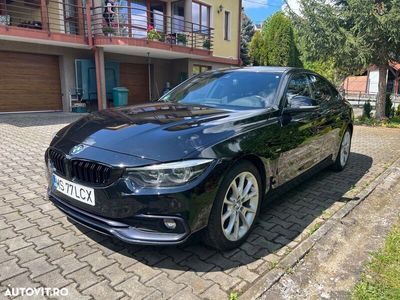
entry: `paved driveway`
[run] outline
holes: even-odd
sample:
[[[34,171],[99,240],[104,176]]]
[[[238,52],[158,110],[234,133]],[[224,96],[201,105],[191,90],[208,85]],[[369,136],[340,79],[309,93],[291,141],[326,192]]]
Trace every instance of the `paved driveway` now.
[[[50,287],[55,288],[68,287],[69,298],[78,299],[157,298],[194,299],[198,298],[223,299],[232,291],[244,292],[263,274],[272,268],[302,240],[311,234],[316,228],[388,167],[400,154],[400,131],[395,129],[355,127],[352,151],[348,168],[340,174],[326,170],[322,172],[264,209],[257,226],[247,242],[239,249],[222,253],[206,247],[195,240],[189,245],[178,247],[156,247],[130,246],[74,225],[45,198],[45,186],[43,154],[54,132],[75,119],[77,115],[55,114],[40,114],[0,116],[0,291],[3,296],[8,286],[17,288],[26,287]]]

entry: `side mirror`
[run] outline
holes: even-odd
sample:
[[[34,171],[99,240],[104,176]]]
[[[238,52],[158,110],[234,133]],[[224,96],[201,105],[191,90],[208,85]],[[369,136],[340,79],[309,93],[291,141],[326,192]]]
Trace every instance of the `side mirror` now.
[[[288,102],[288,108],[291,109],[300,109],[313,108],[317,107],[317,104],[315,100],[305,96],[293,96]]]

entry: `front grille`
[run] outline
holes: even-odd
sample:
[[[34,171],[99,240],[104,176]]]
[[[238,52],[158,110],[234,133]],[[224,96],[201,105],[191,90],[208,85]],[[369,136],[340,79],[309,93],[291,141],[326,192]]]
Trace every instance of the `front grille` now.
[[[49,152],[49,157],[52,163],[54,168],[62,175],[66,176],[66,158],[63,154],[52,149],[50,149]]]
[[[108,166],[98,163],[84,160],[74,159],[70,159],[66,157],[66,155],[60,152],[53,149],[48,150],[48,156],[50,160],[52,165],[59,174],[70,180],[76,180],[81,182],[90,183],[96,185],[104,185],[109,184],[114,181],[118,179],[123,173],[123,169],[116,168],[112,168]]]
[[[104,165],[92,162],[85,161],[79,160],[71,160],[71,177],[78,179],[78,180],[95,184],[106,184],[109,180],[111,176],[111,168]]]

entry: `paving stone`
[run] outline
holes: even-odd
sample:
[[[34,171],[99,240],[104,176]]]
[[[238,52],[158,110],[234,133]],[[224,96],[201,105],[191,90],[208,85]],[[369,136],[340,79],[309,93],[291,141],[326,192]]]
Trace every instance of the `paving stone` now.
[[[18,231],[22,229],[28,228],[36,225],[30,222],[26,219],[20,219],[12,222],[8,222],[10,223],[8,224],[13,226],[15,231]]]
[[[90,266],[89,266],[82,268],[71,273],[67,275],[66,274],[66,278],[69,278],[73,280],[78,283],[78,287],[76,287],[80,290],[83,290],[97,283],[102,281],[104,278],[103,276],[97,275],[90,270]]]
[[[70,254],[68,255],[60,258],[56,260],[52,261],[52,264],[56,265],[62,269],[63,270],[62,274],[65,275],[69,274],[86,266],[87,266],[87,263],[82,262],[75,258],[75,254]]]
[[[218,284],[215,284],[211,287],[201,295],[201,299],[209,300],[220,299],[226,299],[227,297],[227,293],[220,288]]]
[[[101,252],[96,252],[92,254],[91,254],[80,259],[80,261],[86,262],[90,265],[93,272],[95,272],[110,265],[114,263],[115,261],[102,255]]]
[[[117,261],[122,269],[125,269],[130,266],[138,262],[136,260],[130,256],[128,251],[126,248],[118,252],[116,252],[110,255],[109,258]]]
[[[194,294],[189,287],[188,287],[183,290],[182,290],[176,294],[172,296],[172,299],[177,300],[200,300],[201,298]],[[155,297],[154,299],[156,299]],[[159,297],[158,299],[160,299]]]
[[[133,276],[135,274],[127,272],[126,272],[120,268],[118,264],[116,263],[112,265],[104,268],[100,270],[95,274],[99,275],[103,276],[110,281],[111,286],[114,286],[122,282],[128,278]]]
[[[48,247],[58,243],[58,241],[56,241],[50,238],[48,234],[43,234],[43,235],[36,237],[30,239],[29,242],[33,243],[35,246],[36,250],[40,250]]]
[[[33,260],[22,264],[22,267],[28,268],[31,273],[30,277],[33,279],[41,275],[49,272],[57,268],[57,267],[50,264],[46,261],[46,257],[40,257],[38,258]]]
[[[88,288],[83,291],[84,294],[92,296],[95,299],[118,299],[123,297],[125,295],[121,292],[116,291],[110,286],[108,281],[105,280],[92,286]]]
[[[147,286],[140,283],[138,277],[135,276],[130,278],[126,280],[120,284],[114,287],[115,290],[122,291],[131,299],[142,299],[149,295],[151,295],[156,289]]]
[[[220,269],[214,269],[209,272],[203,275],[203,278],[210,280],[217,283],[222,289],[226,291],[230,290],[233,286],[237,285],[240,281],[241,280],[236,277],[234,277],[227,274],[223,272],[220,272]]]
[[[156,276],[162,272],[158,269],[150,267],[145,264],[141,262],[137,262],[137,263],[125,269],[125,271],[135,273],[138,277],[140,281],[140,282],[144,283],[148,281]]]
[[[148,286],[152,286],[157,289],[161,291],[163,299],[164,298],[169,298],[177,293],[185,287],[185,286],[186,285],[177,283],[169,279],[166,274],[161,274],[156,277],[155,277],[148,282],[147,283]]]
[[[189,287],[190,287],[190,292],[196,294],[200,294],[213,285],[214,282],[210,280],[207,280],[199,276],[196,273],[188,271],[190,272],[183,273],[180,277],[175,278],[174,282],[182,283]]]
[[[55,237],[54,238],[54,239],[59,240],[62,244],[63,247],[66,248],[77,243],[83,242],[85,240],[81,237],[79,237],[74,234],[75,233],[69,232],[68,233]]]
[[[79,259],[83,257],[93,253],[97,251],[98,250],[90,246],[85,242],[81,242],[83,243],[78,243],[65,248],[67,252],[68,251],[75,253],[77,258]]]
[[[40,282],[43,287],[60,288],[64,287],[72,283],[72,280],[67,279],[62,275],[60,274],[60,270],[55,270],[39,276],[35,278],[35,281]]]
[[[66,256],[73,253],[74,252],[70,251],[67,249],[62,248],[60,243],[59,243],[52,246],[39,250],[39,252],[45,254],[49,259],[47,260],[51,262],[53,261]]]
[[[24,240],[24,236],[16,236],[18,237],[11,238],[4,241],[3,242],[4,245],[8,246],[8,251],[11,252],[24,248],[25,248],[33,243],[27,242]]]
[[[0,271],[1,269],[0,276],[0,282],[9,278],[11,278],[26,271],[28,269],[24,268],[21,268],[17,263],[17,259],[11,259],[13,260],[8,260],[4,262],[0,262]]]
[[[19,260],[18,263],[21,264],[34,260],[43,256],[45,255],[38,252],[34,249],[34,245],[33,245],[31,246],[17,250],[11,253],[13,256],[17,256]]]

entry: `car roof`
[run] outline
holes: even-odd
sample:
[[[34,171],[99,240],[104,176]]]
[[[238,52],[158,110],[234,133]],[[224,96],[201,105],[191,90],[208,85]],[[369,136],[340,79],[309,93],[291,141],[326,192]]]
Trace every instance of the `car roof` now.
[[[285,73],[289,71],[296,70],[303,70],[305,69],[290,67],[270,66],[251,66],[249,67],[237,67],[225,68],[213,71],[214,72],[236,71],[240,71],[244,72],[248,71],[251,72],[255,72],[276,73]]]

